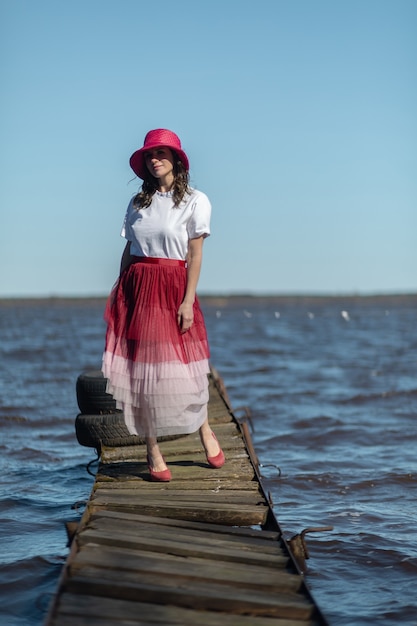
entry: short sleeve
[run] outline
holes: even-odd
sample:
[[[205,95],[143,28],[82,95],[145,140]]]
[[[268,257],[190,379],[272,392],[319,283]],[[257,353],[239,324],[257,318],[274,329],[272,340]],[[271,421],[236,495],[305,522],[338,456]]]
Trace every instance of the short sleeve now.
[[[123,222],[122,228],[120,234],[121,236],[129,241],[132,241],[132,236],[129,217],[130,217],[132,211],[133,203],[133,197],[127,208]]]
[[[201,236],[206,237],[210,235],[211,204],[207,196],[203,192],[198,192],[197,198],[195,200],[192,209],[192,213],[187,225],[187,230],[189,239],[193,239],[201,237]]]

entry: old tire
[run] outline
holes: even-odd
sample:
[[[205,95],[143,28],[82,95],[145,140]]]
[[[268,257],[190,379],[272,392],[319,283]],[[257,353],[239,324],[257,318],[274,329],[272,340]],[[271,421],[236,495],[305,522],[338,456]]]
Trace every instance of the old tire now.
[[[76,436],[79,444],[85,446],[95,448],[99,453],[102,446],[113,447],[140,445],[145,444],[145,439],[135,435],[131,435],[126,426],[122,412],[97,415],[90,415],[80,414],[76,417],[75,426]],[[170,441],[188,436],[186,435],[171,435],[158,437],[158,442]]]
[[[106,393],[106,380],[100,370],[93,370],[80,373],[76,383],[76,389],[77,401],[80,412],[87,415],[112,414],[121,412],[116,407],[116,402],[110,394]]]
[[[81,414],[76,417],[75,423],[75,427],[77,439],[80,445],[94,448],[100,451],[102,445],[113,447],[133,445],[139,445],[144,443],[144,439],[129,433],[124,420],[123,413],[119,412],[97,415]]]
[[[110,447],[140,445],[145,443],[145,438],[130,434],[125,423],[123,412],[116,408],[116,403],[112,396],[106,393],[106,380],[100,370],[85,371],[78,377],[76,385],[77,402],[81,413],[76,417],[75,424],[76,436],[80,445],[94,448],[99,452],[103,445]],[[172,435],[158,438],[158,442],[179,439],[185,435]]]

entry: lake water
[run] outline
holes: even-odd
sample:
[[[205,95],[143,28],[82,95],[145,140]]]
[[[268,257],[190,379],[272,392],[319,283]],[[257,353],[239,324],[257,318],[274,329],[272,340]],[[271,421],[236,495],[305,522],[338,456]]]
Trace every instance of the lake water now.
[[[202,300],[212,352],[211,361],[224,379],[233,407],[250,406],[254,427],[253,438],[262,468],[266,490],[271,492],[275,513],[287,538],[309,526],[333,526],[335,530],[306,536],[310,556],[306,580],[316,600],[331,626],[381,624],[392,626],[417,624],[417,470],[416,466],[417,436],[417,296],[368,298],[210,298]],[[89,497],[94,478],[86,472],[86,464],[94,458],[94,451],[77,445],[73,423],[78,411],[74,384],[81,371],[100,367],[104,331],[102,299],[47,299],[43,300],[0,301],[0,424],[1,428],[0,545],[1,623],[7,626],[38,626],[43,621],[67,554],[64,522],[80,519],[72,505]]]

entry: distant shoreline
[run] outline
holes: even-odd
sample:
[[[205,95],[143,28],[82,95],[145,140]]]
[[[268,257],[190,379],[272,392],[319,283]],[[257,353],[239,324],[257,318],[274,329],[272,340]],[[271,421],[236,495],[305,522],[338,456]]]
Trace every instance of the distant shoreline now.
[[[350,303],[377,304],[383,302],[387,304],[400,304],[417,305],[417,293],[357,294],[270,294],[266,295],[258,294],[199,294],[200,303],[221,307],[241,303],[259,305],[274,304],[289,305],[302,304],[309,305],[331,303]],[[15,296],[11,297],[0,297],[0,307],[5,307],[17,305],[27,306],[34,305],[81,305],[104,304],[108,296]]]

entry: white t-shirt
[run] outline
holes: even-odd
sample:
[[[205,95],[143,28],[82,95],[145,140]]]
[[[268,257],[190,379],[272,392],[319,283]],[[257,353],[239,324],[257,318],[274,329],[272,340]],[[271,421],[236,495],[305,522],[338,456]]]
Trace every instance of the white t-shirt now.
[[[207,237],[210,233],[211,204],[207,196],[202,192],[192,189],[190,194],[185,197],[178,207],[173,206],[172,192],[163,193],[156,191],[149,207],[138,210],[133,206],[133,197],[128,206],[121,232],[121,236],[131,242],[130,254],[136,256],[142,256],[186,260],[189,240],[202,236]]]

